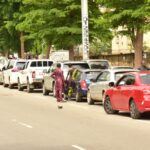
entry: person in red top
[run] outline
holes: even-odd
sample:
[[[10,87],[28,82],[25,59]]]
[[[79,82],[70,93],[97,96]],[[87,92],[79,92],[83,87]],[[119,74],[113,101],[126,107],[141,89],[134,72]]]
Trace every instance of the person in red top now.
[[[64,78],[63,71],[61,69],[61,64],[59,63],[58,62],[57,67],[51,75],[55,80],[55,94],[58,104],[58,108],[63,108],[61,103],[63,100],[62,94],[64,85]]]

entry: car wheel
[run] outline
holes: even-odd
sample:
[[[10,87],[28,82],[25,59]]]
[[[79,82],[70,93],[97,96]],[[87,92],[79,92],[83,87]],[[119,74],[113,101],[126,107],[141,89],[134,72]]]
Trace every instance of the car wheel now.
[[[77,91],[76,92],[76,102],[81,102],[82,98],[81,94]]]
[[[91,97],[90,90],[88,90],[87,95],[87,101],[89,105],[95,104],[94,103],[94,102],[92,98]]]
[[[113,110],[110,100],[111,99],[107,96],[104,101],[104,109],[107,114],[114,114],[119,112],[117,110]]]
[[[18,89],[19,91],[23,91],[23,87],[22,89],[20,81],[18,78]]]
[[[134,101],[133,99],[130,103],[130,114],[131,118],[135,119],[139,119],[141,116],[141,114],[138,110]]]
[[[30,84],[28,80],[27,82],[27,92],[29,93],[33,92],[33,89],[32,89]]]
[[[49,95],[49,91],[47,90],[46,89],[44,83],[43,84],[43,95]]]

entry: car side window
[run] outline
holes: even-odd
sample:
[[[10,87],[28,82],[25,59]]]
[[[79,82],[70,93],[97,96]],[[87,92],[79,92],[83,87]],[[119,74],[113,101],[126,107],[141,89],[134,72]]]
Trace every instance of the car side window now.
[[[43,67],[47,67],[48,65],[47,66],[47,61],[43,61]]]
[[[131,75],[129,75],[128,77],[127,75],[126,85],[134,85],[135,81],[135,77]]]
[[[127,78],[126,76],[122,78],[117,84],[117,86],[124,86],[126,82]]]
[[[37,61],[37,67],[42,67],[42,61]]]
[[[117,86],[125,86],[134,85],[135,81],[135,77],[131,75],[130,75],[123,77],[117,84]]]
[[[97,79],[97,82],[102,81],[109,81],[110,79],[110,72],[106,71],[107,72],[103,72]]]
[[[36,67],[36,61],[32,61],[34,62],[31,62],[31,67]]]

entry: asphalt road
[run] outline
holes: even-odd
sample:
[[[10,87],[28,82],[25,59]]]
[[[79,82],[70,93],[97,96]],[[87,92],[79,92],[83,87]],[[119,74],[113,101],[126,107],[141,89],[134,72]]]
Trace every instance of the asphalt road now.
[[[90,106],[85,102],[77,103],[73,101],[68,102],[63,104],[64,108],[58,110],[56,102],[54,98],[50,96],[43,96],[40,91],[30,94],[24,91],[20,92],[16,89],[3,88],[3,86],[0,86],[0,150],[149,150],[150,148],[150,114],[145,115],[141,120],[135,120],[131,119],[128,113],[122,113],[118,115],[107,115],[104,111],[102,105],[96,105]]]

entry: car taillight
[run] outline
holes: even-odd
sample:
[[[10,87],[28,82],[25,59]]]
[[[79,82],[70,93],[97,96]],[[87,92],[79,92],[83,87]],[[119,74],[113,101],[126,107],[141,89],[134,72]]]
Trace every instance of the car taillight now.
[[[32,78],[36,78],[35,77],[36,74],[34,70],[32,73]]]
[[[80,84],[81,88],[87,88],[87,85],[85,80],[81,80],[83,81],[80,81]]]

